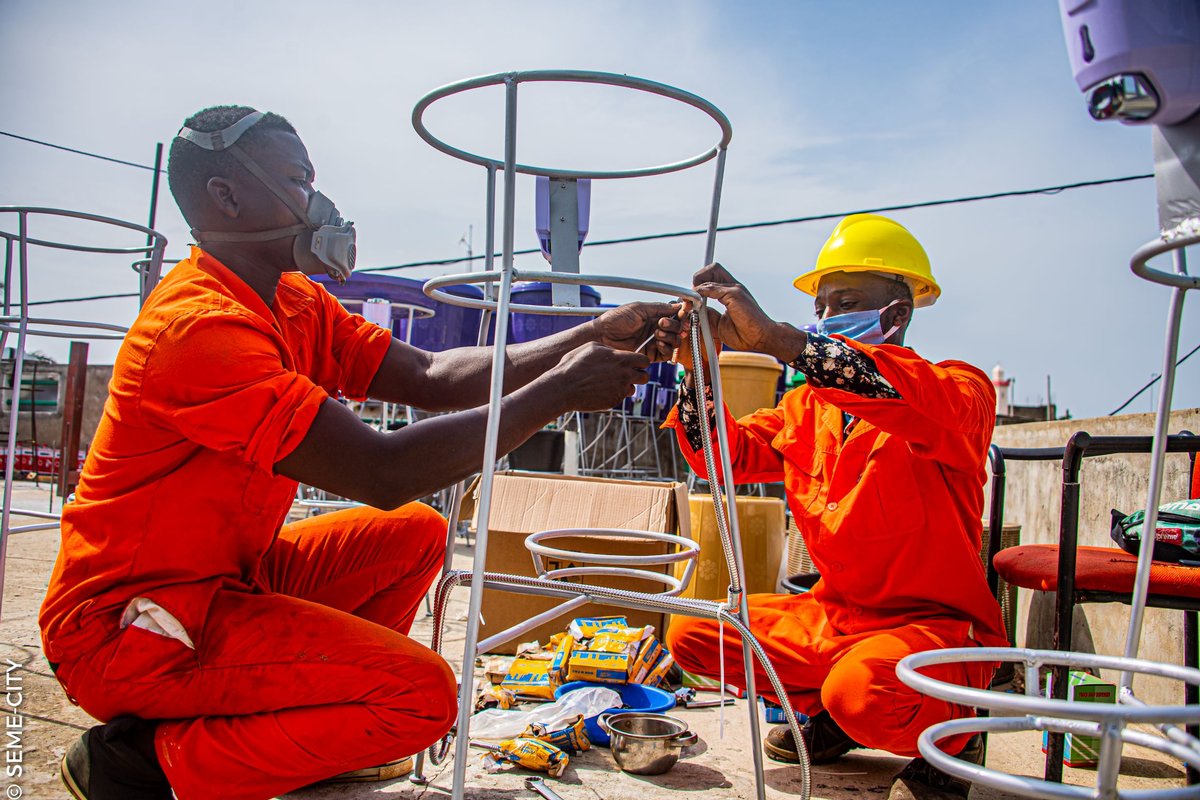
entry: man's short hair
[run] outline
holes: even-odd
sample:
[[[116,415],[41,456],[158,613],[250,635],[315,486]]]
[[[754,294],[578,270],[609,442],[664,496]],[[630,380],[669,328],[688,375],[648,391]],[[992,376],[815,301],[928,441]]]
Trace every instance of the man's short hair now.
[[[913,299],[913,294],[912,289],[907,280],[902,279],[898,280],[890,280],[886,289],[889,302],[897,300],[904,301],[906,300],[911,302]]]
[[[215,176],[230,176],[242,174],[245,168],[228,152],[207,150],[192,142],[175,136],[169,150],[168,177],[170,190],[186,219],[196,200],[206,189],[208,180]],[[245,106],[228,105],[205,108],[184,121],[184,126],[200,132],[213,132],[227,128],[256,110]],[[268,112],[238,139],[238,144],[247,147],[262,139],[270,130],[281,130],[295,135],[295,128],[282,116]]]

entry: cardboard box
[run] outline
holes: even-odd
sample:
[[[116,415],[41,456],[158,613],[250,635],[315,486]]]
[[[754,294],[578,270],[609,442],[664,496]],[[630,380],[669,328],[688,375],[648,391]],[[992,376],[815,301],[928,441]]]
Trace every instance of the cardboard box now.
[[[623,481],[532,473],[506,472],[495,475],[486,566],[487,571],[535,577],[533,558],[523,543],[526,536],[537,531],[567,528],[602,528],[641,530],[690,535],[686,487],[683,483]],[[561,600],[486,589],[483,597],[481,640],[557,605]],[[660,637],[666,621],[663,614],[588,604],[492,650],[512,655],[518,642],[536,639],[545,644],[552,634],[565,630],[573,617],[622,614],[633,628],[651,624]],[[667,552],[669,544],[600,536],[580,536],[555,540],[556,548],[571,551],[647,555]],[[663,583],[628,578],[603,578],[605,587],[650,592],[663,591]],[[548,570],[581,564],[547,559]],[[478,530],[478,505],[474,499],[474,526]],[[658,571],[670,570],[669,564]]]
[[[1068,689],[1068,701],[1116,704],[1116,685],[1082,671],[1073,670],[1069,672]],[[1100,737],[1067,733],[1064,738],[1063,763],[1072,767],[1097,766],[1100,747]],[[1048,735],[1044,733],[1042,751],[1046,751],[1048,743]]]

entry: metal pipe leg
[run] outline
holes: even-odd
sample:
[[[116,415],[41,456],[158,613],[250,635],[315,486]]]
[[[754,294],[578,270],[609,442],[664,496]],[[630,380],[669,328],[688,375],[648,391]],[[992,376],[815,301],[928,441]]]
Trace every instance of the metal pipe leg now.
[[[458,733],[455,743],[452,800],[464,800],[470,719],[473,705],[473,677],[482,601],[484,562],[487,551],[492,490],[496,464],[505,361],[505,351],[513,273],[516,174],[517,82],[511,79],[506,82],[505,147],[502,242],[503,250],[501,283],[497,300],[495,343],[492,363],[491,388],[479,509],[479,520],[473,564],[473,576],[466,629],[459,696]]]

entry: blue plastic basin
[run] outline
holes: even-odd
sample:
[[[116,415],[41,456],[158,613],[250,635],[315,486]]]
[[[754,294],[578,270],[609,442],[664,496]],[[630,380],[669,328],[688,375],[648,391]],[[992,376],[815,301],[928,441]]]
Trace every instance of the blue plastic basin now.
[[[624,707],[612,707],[601,713],[614,713],[622,711],[636,711],[654,713],[665,713],[676,706],[675,697],[672,693],[659,688],[636,684],[613,684],[582,681],[574,681],[561,685],[555,692],[556,699],[571,691],[594,686],[601,686],[614,690],[620,694]],[[598,726],[597,719],[600,715],[585,718],[585,726],[590,742],[596,746],[610,747],[610,736]]]

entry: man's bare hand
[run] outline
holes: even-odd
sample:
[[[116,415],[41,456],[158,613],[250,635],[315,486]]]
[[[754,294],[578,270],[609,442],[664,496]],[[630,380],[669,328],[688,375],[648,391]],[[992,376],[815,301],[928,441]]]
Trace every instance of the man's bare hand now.
[[[692,346],[691,337],[693,333],[693,327],[691,323],[690,307],[683,317],[684,325],[680,336],[681,342],[676,355],[676,362],[689,373],[693,372]],[[721,314],[713,308],[705,306],[704,311],[708,317],[710,331],[713,333],[714,345],[717,353],[721,351],[722,343],[717,333],[721,323]],[[700,332],[696,330],[695,335],[700,337]],[[703,343],[700,350],[703,354]],[[707,360],[705,364],[707,370]]]
[[[588,343],[568,353],[554,370],[554,384],[562,393],[564,411],[598,411],[612,408],[634,393],[635,385],[648,383],[647,368],[651,361],[641,353],[623,352],[595,343]]]
[[[616,350],[633,351],[653,336],[653,340],[641,350],[652,361],[665,361],[670,359],[673,352],[679,345],[682,323],[677,315],[681,306],[677,303],[630,303],[608,311],[593,321],[599,343]]]
[[[698,294],[723,304],[725,311],[713,328],[714,335],[730,347],[737,350],[774,354],[774,341],[780,326],[765,313],[747,289],[733,277],[731,273],[717,262],[703,268],[694,275],[693,284]]]

